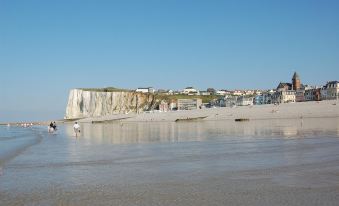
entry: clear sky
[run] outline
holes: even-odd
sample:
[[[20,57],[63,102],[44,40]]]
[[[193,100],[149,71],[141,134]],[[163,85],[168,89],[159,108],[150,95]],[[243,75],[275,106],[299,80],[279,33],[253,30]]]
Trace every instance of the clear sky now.
[[[97,0],[88,1],[82,0],[49,1],[45,0],[0,0],[0,121],[39,120],[63,118],[70,88],[111,86],[133,89],[142,86],[152,86],[156,88],[182,89],[187,86],[193,86],[204,91],[208,86],[220,89],[252,88],[267,89],[276,87],[280,81],[290,82],[294,71],[298,72],[303,83],[313,85],[322,85],[328,80],[339,80],[339,1],[319,0],[247,0],[222,1],[174,0],[134,0],[109,1]]]

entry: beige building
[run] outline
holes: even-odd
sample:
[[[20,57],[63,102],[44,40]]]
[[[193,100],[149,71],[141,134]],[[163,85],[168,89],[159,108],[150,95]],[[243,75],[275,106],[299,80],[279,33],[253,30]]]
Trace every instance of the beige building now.
[[[159,105],[159,111],[165,112],[169,111],[169,106],[167,102],[163,100],[162,100],[160,104]]]
[[[197,109],[201,108],[202,103],[202,99],[196,98],[198,99],[178,99],[177,102],[177,106],[178,110],[190,110]]]
[[[272,99],[272,103],[285,103],[296,102],[296,92],[292,90],[288,90],[284,91],[277,91],[277,92],[273,94]]]

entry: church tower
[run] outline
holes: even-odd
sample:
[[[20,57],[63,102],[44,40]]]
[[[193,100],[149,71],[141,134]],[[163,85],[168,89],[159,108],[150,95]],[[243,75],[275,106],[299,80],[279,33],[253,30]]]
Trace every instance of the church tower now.
[[[295,72],[292,78],[292,87],[293,85],[292,89],[295,90],[299,90],[301,87],[301,83],[299,75]]]

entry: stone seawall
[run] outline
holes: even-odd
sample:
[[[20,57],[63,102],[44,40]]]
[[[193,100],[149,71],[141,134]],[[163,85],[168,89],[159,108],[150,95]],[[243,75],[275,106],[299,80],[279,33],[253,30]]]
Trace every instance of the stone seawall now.
[[[155,104],[155,96],[151,94],[146,94],[129,91],[115,91],[111,92],[95,91],[88,91],[81,89],[72,89],[69,94],[68,103],[67,105],[65,118],[68,119],[103,116],[115,114],[122,114],[132,112],[139,112],[151,109]]]

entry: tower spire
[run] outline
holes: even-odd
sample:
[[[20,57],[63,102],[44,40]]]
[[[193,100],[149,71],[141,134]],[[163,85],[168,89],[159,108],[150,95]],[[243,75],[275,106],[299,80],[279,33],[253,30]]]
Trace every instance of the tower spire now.
[[[298,76],[297,72],[294,72],[294,74],[292,78],[292,89],[295,90],[299,90],[301,87],[301,83],[299,75]]]

